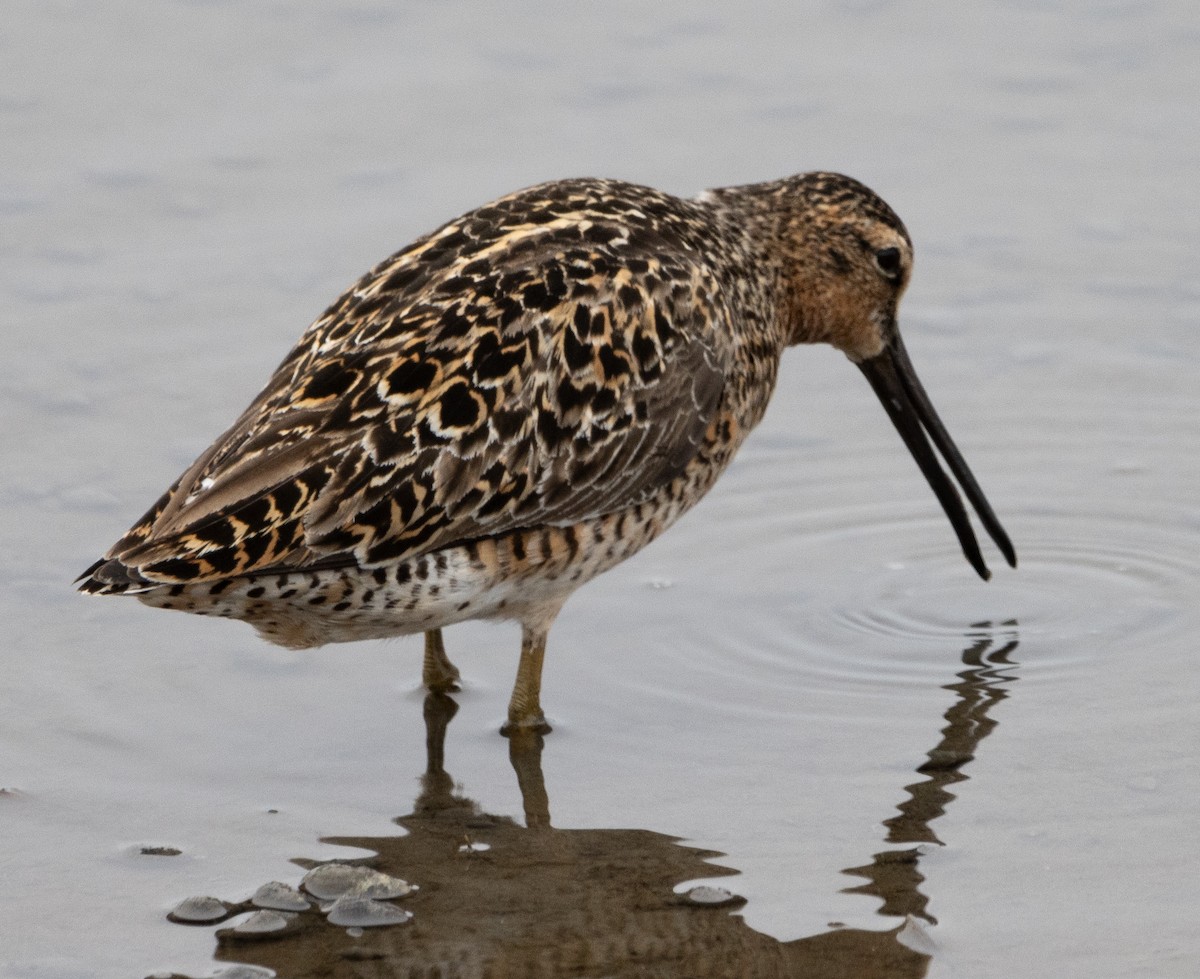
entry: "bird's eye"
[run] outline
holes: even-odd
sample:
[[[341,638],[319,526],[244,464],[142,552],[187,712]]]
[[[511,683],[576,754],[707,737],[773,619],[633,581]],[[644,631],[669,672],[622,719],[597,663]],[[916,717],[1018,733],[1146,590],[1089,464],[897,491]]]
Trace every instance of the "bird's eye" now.
[[[901,259],[900,250],[895,247],[887,247],[875,251],[875,260],[878,267],[883,274],[889,278],[896,278],[901,270]]]

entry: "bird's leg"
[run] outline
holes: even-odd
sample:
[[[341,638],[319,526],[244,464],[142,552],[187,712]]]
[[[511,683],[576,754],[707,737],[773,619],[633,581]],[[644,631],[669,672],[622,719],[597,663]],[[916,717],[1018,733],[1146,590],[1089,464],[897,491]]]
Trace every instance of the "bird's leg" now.
[[[431,629],[424,633],[425,647],[422,676],[425,687],[432,693],[446,693],[460,689],[460,673],[449,659],[445,651],[441,629]]]
[[[508,710],[508,719],[501,729],[501,733],[507,735],[518,730],[533,730],[544,734],[551,730],[543,715],[540,703],[541,676],[548,629],[548,625],[531,626],[522,624],[522,645],[517,675]]]

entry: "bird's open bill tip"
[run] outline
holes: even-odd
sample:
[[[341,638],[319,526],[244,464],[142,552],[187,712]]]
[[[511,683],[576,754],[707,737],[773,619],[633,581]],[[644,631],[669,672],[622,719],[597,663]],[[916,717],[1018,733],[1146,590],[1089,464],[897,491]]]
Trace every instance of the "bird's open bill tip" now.
[[[979,519],[1010,566],[1016,568],[1016,554],[1011,542],[962,456],[933,407],[913,368],[898,333],[893,332],[891,341],[879,354],[858,363],[938,499],[958,536],[964,555],[982,579],[991,578],[958,488],[973,507]],[[953,481],[938,460],[938,453],[945,462]]]

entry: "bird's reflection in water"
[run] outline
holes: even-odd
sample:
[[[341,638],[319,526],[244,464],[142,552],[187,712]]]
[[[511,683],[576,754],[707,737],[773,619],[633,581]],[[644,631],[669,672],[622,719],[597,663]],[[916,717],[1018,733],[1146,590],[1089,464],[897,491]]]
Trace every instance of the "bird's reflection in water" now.
[[[217,959],[262,965],[286,977],[437,977],[441,979],[533,979],[537,977],[856,977],[860,979],[914,979],[925,975],[930,958],[900,938],[910,915],[931,921],[917,868],[919,846],[878,853],[870,866],[845,871],[870,880],[854,891],[882,899],[880,913],[901,918],[890,932],[843,928],[785,943],[755,931],[730,912],[741,900],[705,907],[674,891],[682,881],[738,873],[707,862],[722,855],[681,845],[676,838],[646,830],[565,830],[552,828],[541,764],[542,738],[526,733],[510,738],[510,756],[524,799],[526,825],[487,813],[456,790],[444,766],[444,741],[458,705],[448,696],[431,695],[426,699],[427,767],[413,812],[397,820],[408,835],[382,838],[336,837],[327,842],[372,850],[371,868],[420,883],[421,889],[401,903],[415,914],[410,924],[351,933],[310,912],[275,940],[248,941],[225,929],[218,932]],[[957,694],[939,743],[918,770],[925,779],[910,786],[899,815],[885,822],[891,844],[939,843],[930,826],[953,797],[947,787],[966,778],[962,770],[996,722],[987,715],[1012,680],[1015,623],[1005,623],[1009,638],[1000,639],[986,623],[976,627],[957,682],[945,687]]]
[[[1011,658],[1018,645],[1015,620],[1001,624],[1006,635],[1001,635],[992,622],[978,623],[972,627],[973,642],[963,652],[964,669],[957,674],[957,681],[944,687],[958,696],[946,713],[941,739],[916,771],[925,778],[905,788],[909,797],[897,806],[900,814],[884,821],[887,830],[886,843],[915,845],[901,849],[891,849],[875,854],[871,864],[843,871],[848,874],[867,878],[868,883],[845,892],[871,895],[883,901],[879,914],[904,918],[910,915],[936,925],[936,919],[927,910],[928,899],[919,888],[924,879],[917,868],[923,846],[941,843],[931,826],[955,796],[948,787],[969,777],[962,771],[973,759],[980,743],[998,724],[989,714],[994,705],[1007,698],[1006,686],[1016,680],[1016,663]]]

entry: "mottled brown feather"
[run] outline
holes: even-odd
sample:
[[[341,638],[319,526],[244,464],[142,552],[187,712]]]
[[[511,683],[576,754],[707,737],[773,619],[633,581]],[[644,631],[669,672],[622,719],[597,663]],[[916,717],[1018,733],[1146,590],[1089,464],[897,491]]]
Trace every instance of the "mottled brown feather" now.
[[[364,567],[389,563],[452,543],[539,525],[572,523],[639,502],[681,472],[695,453],[719,403],[732,357],[724,309],[703,299],[716,291],[712,275],[690,250],[685,224],[637,212],[590,224],[585,209],[606,190],[600,181],[527,191],[460,218],[375,267],[309,328],[253,404],[107,556],[149,582],[200,581],[342,558]]]

